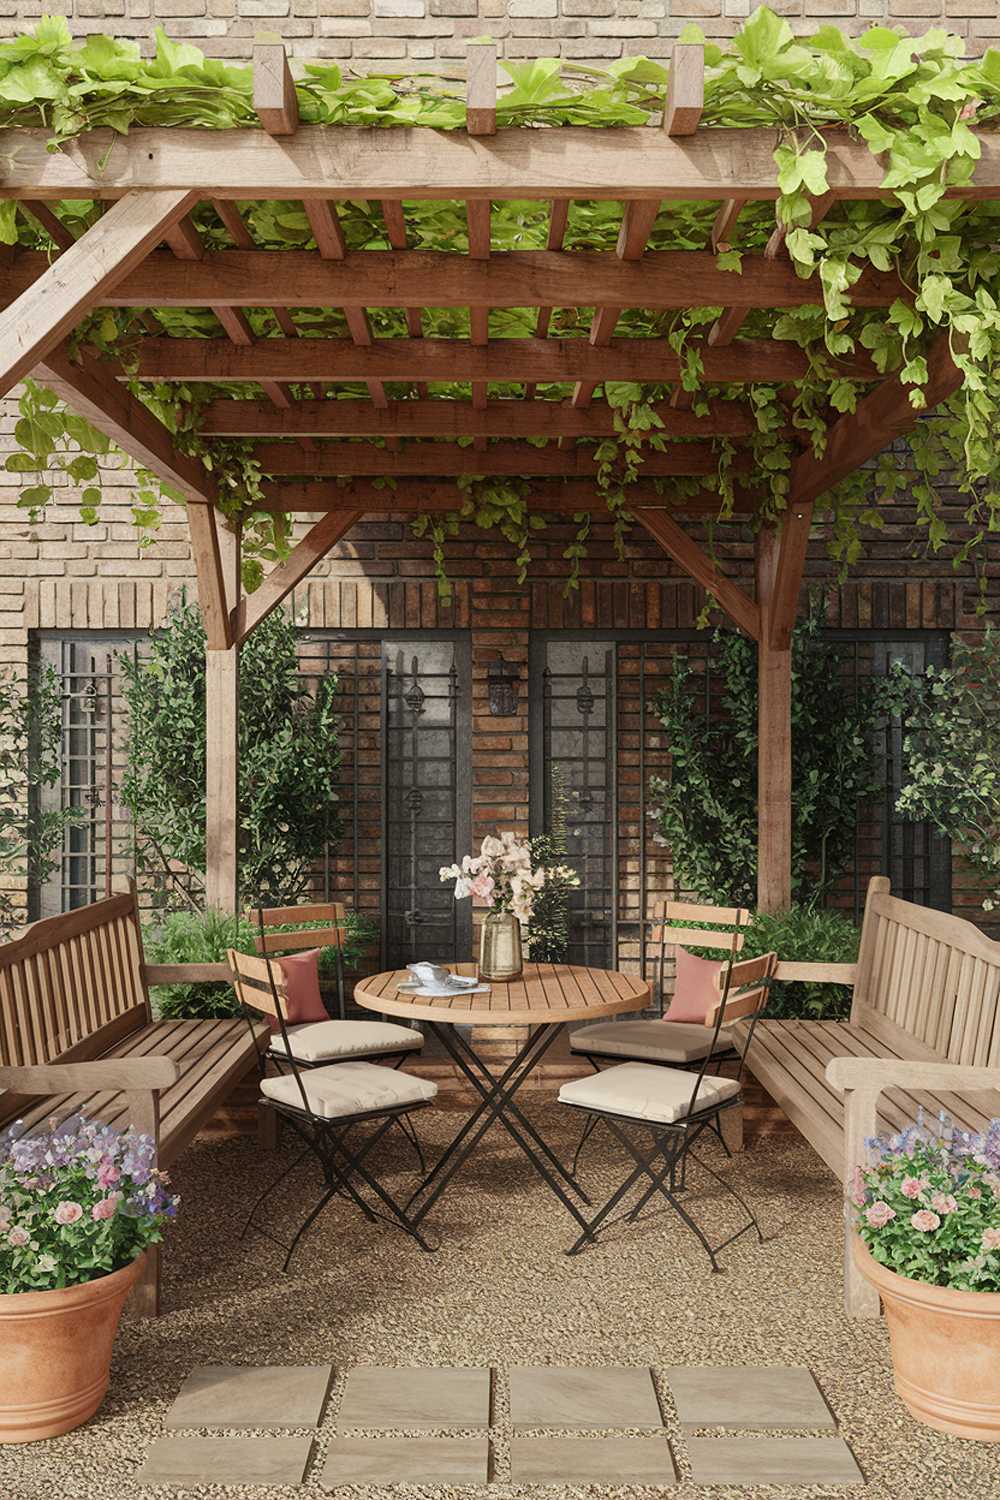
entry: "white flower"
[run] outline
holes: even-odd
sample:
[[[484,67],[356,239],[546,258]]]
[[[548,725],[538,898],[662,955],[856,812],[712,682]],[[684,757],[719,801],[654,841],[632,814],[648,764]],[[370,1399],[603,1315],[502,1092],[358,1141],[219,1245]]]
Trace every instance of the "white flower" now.
[[[505,848],[502,841],[492,836],[487,835],[482,841],[481,850],[482,857],[489,859],[501,858],[505,852]]]
[[[53,1256],[46,1253],[39,1256],[35,1265],[35,1270],[40,1273],[45,1274],[54,1274],[57,1270],[57,1263]]]

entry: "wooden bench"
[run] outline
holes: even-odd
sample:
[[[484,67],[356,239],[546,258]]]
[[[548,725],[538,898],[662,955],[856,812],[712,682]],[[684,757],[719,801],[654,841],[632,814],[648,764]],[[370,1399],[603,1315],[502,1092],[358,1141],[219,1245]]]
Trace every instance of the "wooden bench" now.
[[[211,1021],[153,1021],[148,994],[148,982],[167,977],[166,972],[145,964],[135,895],[129,892],[35,924],[0,949],[0,1126],[20,1117],[31,1130],[53,1115],[61,1119],[78,1111],[118,1126],[132,1122],[157,1139],[159,1164],[168,1169],[254,1061],[256,1048],[266,1045],[267,1027],[257,1025],[254,1035],[243,1017]],[[147,1275],[136,1290],[135,1303],[142,1315],[155,1315],[159,1306],[159,1257],[151,1252]],[[171,978],[194,978],[170,969]]]
[[[779,965],[777,978],[827,979],[854,985],[850,1021],[762,1020],[755,1031],[747,1065],[825,1162],[846,1185],[864,1156],[864,1140],[881,1131],[895,1132],[914,1121],[920,1108],[932,1118],[943,1111],[961,1128],[979,1132],[1000,1112],[1000,947],[968,921],[892,897],[888,878],[876,877],[869,883],[857,966]],[[878,1296],[854,1270],[848,1248],[845,1264],[847,1308],[853,1316],[878,1316]],[[854,1215],[845,1202],[849,1231]]]

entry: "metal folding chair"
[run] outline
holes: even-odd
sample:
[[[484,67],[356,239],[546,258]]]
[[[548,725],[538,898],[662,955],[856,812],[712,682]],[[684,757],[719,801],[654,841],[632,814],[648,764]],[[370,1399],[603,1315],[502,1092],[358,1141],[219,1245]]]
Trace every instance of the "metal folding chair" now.
[[[270,958],[246,955],[229,949],[227,956],[234,990],[249,1019],[254,1012],[275,1018],[284,1046],[285,1072],[260,1078],[261,1103],[285,1120],[305,1144],[293,1163],[264,1189],[254,1204],[244,1227],[243,1236],[252,1228],[287,1250],[283,1266],[286,1271],[298,1242],[336,1194],[348,1197],[370,1220],[383,1219],[408,1232],[425,1251],[433,1249],[405,1209],[377,1178],[367,1160],[386,1132],[411,1113],[431,1103],[438,1091],[433,1082],[365,1061],[353,1060],[322,1067],[302,1068],[296,1058],[286,1020],[287,998],[284,979]],[[326,1188],[288,1244],[256,1222],[257,1210],[310,1154],[319,1162]],[[354,1127],[368,1124],[374,1126],[359,1145],[347,1144],[347,1135]],[[358,1181],[381,1203],[383,1212],[362,1197]]]
[[[348,911],[341,902],[328,902],[296,906],[257,909],[255,948],[260,955],[278,958],[316,948],[334,949],[339,1018],[293,1026],[289,1030],[299,1068],[310,1068],[353,1060],[388,1062],[398,1069],[406,1059],[421,1051],[425,1039],[421,1031],[381,1019],[346,1020],[345,974],[343,957]],[[427,1171],[423,1148],[413,1125],[404,1115],[395,1121],[414,1151],[421,1173]],[[288,1062],[283,1038],[275,1036],[263,1061],[282,1071]],[[300,930],[287,931],[288,926],[298,926]]]
[[[709,1072],[713,1052],[707,1052],[697,1073],[640,1062],[627,1062],[561,1086],[559,1101],[587,1114],[590,1120],[603,1121],[636,1164],[625,1179],[588,1223],[578,1214],[582,1232],[567,1253],[574,1254],[594,1242],[617,1208],[640,1183],[642,1194],[625,1217],[633,1222],[655,1195],[662,1196],[699,1240],[709,1256],[714,1272],[720,1269],[716,1257],[720,1251],[752,1228],[763,1238],[753,1210],[731,1184],[693,1152],[706,1130],[721,1135],[720,1120],[725,1111],[740,1107],[742,1078],[757,1019],[765,1004],[778,957],[774,952],[751,959],[729,963],[719,976],[720,998],[707,1022],[717,1040],[721,1026],[748,1021],[742,1046],[734,1042],[732,1050],[739,1063],[735,1079]],[[741,1206],[747,1217],[741,1227],[714,1247],[678,1196],[686,1191],[687,1165],[693,1159]],[[650,1144],[646,1147],[636,1138],[649,1132]]]
[[[613,1020],[591,1024],[569,1034],[570,1053],[584,1057],[597,1072],[603,1065],[632,1061],[685,1070],[707,1058],[716,1071],[736,1059],[729,1030],[715,1031],[695,1022],[670,1022],[663,1020],[667,948],[708,948],[726,951],[730,965],[742,949],[751,912],[744,908],[730,908],[663,900],[655,905],[644,952],[654,944],[656,988],[661,1015],[657,1018]],[[600,1120],[595,1118],[586,1122],[573,1157],[572,1170],[576,1172],[582,1149]],[[720,1129],[718,1137],[727,1156],[731,1154]],[[705,928],[693,927],[693,923],[708,924]]]

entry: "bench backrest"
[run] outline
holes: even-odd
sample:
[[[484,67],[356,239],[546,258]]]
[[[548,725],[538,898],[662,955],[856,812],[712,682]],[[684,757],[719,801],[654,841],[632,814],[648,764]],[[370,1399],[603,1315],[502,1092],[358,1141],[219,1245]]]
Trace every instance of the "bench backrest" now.
[[[141,939],[134,893],[114,896],[71,912],[34,923],[19,937],[0,945],[0,1065],[20,1066],[94,1058],[150,1019],[148,994],[144,978]]]
[[[1000,946],[967,920],[892,897],[888,878],[876,877],[869,883],[851,1022],[869,1027],[889,1042],[905,1037],[910,1044],[905,1054],[981,1066],[1000,1066]]]

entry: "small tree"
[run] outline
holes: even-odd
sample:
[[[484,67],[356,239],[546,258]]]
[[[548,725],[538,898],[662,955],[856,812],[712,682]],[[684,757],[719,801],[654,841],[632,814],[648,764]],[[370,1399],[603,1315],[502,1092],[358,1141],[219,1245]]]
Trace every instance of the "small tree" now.
[[[65,828],[78,819],[79,811],[70,807],[42,808],[38,794],[42,788],[59,786],[61,774],[61,721],[62,691],[56,671],[47,663],[33,668],[26,686],[12,674],[0,675],[0,878],[0,937],[6,937],[16,925],[17,910],[8,881],[17,881],[30,888],[47,880],[58,866]]]
[[[670,849],[677,886],[704,901],[754,903],[757,866],[757,655],[754,643],[736,632],[720,631],[716,634],[723,687],[719,713],[705,710],[703,681],[683,654],[675,656],[670,684],[657,698],[656,711],[669,739],[671,777],[651,781],[658,841]],[[814,613],[795,630],[792,648],[792,892],[800,899],[818,900],[850,864],[859,808],[880,786],[869,733],[881,689],[872,683],[855,686],[840,671],[836,646],[820,638],[820,618]]]
[[[993,911],[1000,902],[1000,632],[990,626],[976,644],[954,639],[951,664],[916,674],[900,663],[895,665],[892,678],[893,704],[903,719],[903,784],[896,809],[914,820],[928,819],[939,831],[951,839],[986,887],[983,910]]]
[[[250,900],[265,892],[277,900],[295,901],[306,888],[311,866],[342,832],[336,780],[341,758],[335,709],[336,678],[325,678],[312,694],[298,673],[295,628],[285,615],[277,611],[257,627],[241,650],[241,683],[238,733],[240,761],[238,826],[241,892]],[[160,887],[194,906],[200,905],[205,867],[205,632],[195,605],[176,608],[167,626],[153,637],[149,655],[137,661],[120,657],[130,721],[129,756],[121,794],[134,819],[140,868],[156,875]]]

